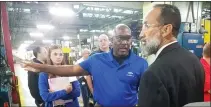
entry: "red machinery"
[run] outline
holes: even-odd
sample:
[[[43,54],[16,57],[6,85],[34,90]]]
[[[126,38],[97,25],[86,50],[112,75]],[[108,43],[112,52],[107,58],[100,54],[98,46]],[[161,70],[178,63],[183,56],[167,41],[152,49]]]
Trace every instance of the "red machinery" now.
[[[6,55],[8,66],[9,64],[10,70],[14,73],[12,74],[16,73],[14,71],[14,65],[12,52],[12,48],[10,38],[11,38],[9,25],[8,23],[9,19],[8,21],[8,16],[6,4],[5,2],[0,2],[1,12],[1,27],[3,34],[4,47],[6,51]],[[12,83],[12,87],[13,85],[12,92],[12,103],[15,104],[20,104],[20,99],[18,91],[18,87],[16,86],[18,86],[17,77],[16,78],[13,74]]]

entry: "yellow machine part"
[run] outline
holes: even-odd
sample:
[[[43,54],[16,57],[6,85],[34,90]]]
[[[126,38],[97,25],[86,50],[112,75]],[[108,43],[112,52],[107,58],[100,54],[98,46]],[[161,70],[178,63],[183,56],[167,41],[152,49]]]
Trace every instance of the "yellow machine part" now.
[[[63,53],[70,53],[71,51],[72,50],[68,47],[63,47],[62,49]]]
[[[206,31],[208,31],[208,33],[205,33],[204,36],[204,43],[210,42],[210,38],[211,34],[210,27],[211,21],[209,20],[202,20],[202,22]]]

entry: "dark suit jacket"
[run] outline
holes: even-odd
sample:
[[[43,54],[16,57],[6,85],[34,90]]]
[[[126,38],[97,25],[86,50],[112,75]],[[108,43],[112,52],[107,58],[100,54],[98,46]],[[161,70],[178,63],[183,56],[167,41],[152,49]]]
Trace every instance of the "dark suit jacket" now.
[[[199,59],[193,54],[187,50],[183,48],[177,43],[173,43],[162,50],[162,51],[158,56],[158,57],[155,61],[148,69],[143,75],[140,82],[139,91],[139,106],[142,107],[181,107],[185,105],[186,104],[193,102],[198,102],[203,101],[203,97],[204,77],[204,73],[202,65],[200,63]]]

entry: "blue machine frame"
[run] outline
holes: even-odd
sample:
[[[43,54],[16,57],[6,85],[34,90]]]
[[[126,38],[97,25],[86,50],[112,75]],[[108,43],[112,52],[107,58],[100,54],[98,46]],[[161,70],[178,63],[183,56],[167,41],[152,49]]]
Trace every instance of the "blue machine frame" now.
[[[201,58],[202,56],[203,47],[204,43],[204,38],[203,34],[198,33],[194,32],[191,32],[190,25],[191,24],[186,23],[182,23],[180,27],[180,31],[177,38],[178,41],[181,46],[193,53],[198,57]]]

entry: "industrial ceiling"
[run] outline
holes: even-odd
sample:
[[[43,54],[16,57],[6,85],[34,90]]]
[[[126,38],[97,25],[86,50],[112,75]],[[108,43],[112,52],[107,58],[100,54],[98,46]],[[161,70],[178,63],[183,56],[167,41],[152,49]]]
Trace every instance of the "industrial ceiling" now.
[[[58,39],[59,40],[64,40],[63,36],[69,37],[73,46],[79,45],[78,35],[80,35],[80,39],[83,40],[94,36],[98,36],[102,33],[108,33],[109,30],[112,30],[115,25],[119,23],[124,23],[130,25],[141,21],[142,17],[142,13],[143,2],[38,2],[32,1],[34,2],[7,2],[7,7],[9,18],[9,22],[12,39],[13,48],[19,48],[20,44],[31,40],[46,41]],[[210,2],[203,2],[203,6],[202,17],[205,18],[210,18]],[[54,11],[54,16],[50,10],[53,7],[61,7],[70,9],[74,12],[71,15],[71,11],[66,11],[66,15],[64,11]],[[44,37],[40,38],[36,37],[31,37],[29,33],[35,33],[39,32],[43,33]],[[53,29],[38,29],[38,24],[43,25],[52,25]],[[62,18],[62,13],[67,16],[63,17]],[[36,42],[39,44],[40,42]]]
[[[9,19],[10,30],[11,30],[13,48],[18,48],[19,45],[25,41],[34,40],[48,40],[63,39],[62,37],[65,35],[69,37],[73,45],[78,44],[77,35],[79,34],[81,39],[89,38],[94,35],[98,36],[98,35],[102,33],[106,33],[113,28],[116,24],[121,23],[130,24],[131,21],[136,21],[142,18],[142,2],[7,2]],[[52,11],[58,15],[53,15],[49,9],[53,7],[57,7],[68,8],[73,11],[72,15],[68,10],[66,13],[66,17],[62,17],[60,14],[64,11]],[[49,30],[50,29],[38,29],[38,24],[49,24],[53,26],[53,28]],[[43,33],[44,37],[43,38],[33,37],[30,36],[30,34],[35,32],[39,32]]]

